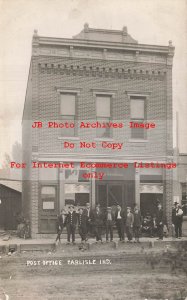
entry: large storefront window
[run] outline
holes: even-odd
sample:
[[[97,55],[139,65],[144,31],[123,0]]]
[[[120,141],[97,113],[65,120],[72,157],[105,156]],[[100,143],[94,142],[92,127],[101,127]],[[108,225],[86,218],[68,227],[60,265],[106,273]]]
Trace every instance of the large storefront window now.
[[[65,205],[74,204],[80,206],[85,206],[87,202],[89,202],[90,189],[90,185],[86,184],[74,183],[65,183],[65,187],[64,185],[65,191]]]
[[[187,183],[183,183],[182,186],[182,208],[185,216],[187,216]]]

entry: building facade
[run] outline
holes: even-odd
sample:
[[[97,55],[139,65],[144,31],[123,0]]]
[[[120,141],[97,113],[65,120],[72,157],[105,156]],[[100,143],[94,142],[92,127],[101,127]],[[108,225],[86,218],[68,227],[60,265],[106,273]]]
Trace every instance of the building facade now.
[[[171,41],[168,46],[161,46],[140,44],[129,35],[125,26],[122,30],[110,30],[94,29],[85,24],[84,29],[71,39],[60,38],[42,37],[35,31],[33,36],[31,61],[23,117],[23,160],[27,166],[23,170],[23,209],[25,216],[30,219],[31,225],[32,237],[55,232],[56,216],[62,208],[70,203],[83,206],[89,201],[92,207],[99,203],[104,209],[107,205],[114,206],[118,203],[124,208],[136,204],[140,205],[143,215],[147,212],[154,213],[158,201],[162,202],[165,214],[169,222],[171,221],[171,209],[173,201],[172,174],[173,152],[172,129],[172,67],[174,51]],[[148,124],[146,128],[139,124]]]

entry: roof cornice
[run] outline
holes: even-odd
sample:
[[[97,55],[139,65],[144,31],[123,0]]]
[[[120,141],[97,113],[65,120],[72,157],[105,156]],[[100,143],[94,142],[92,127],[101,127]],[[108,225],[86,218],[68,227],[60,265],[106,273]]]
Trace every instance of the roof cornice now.
[[[36,47],[37,46],[61,46],[67,46],[92,48],[118,50],[118,51],[122,50],[131,51],[137,51],[151,53],[149,52],[169,55],[174,55],[174,51],[175,47],[170,42],[168,46],[152,45],[144,44],[124,43],[112,42],[91,40],[60,38],[48,37],[34,36],[32,45]]]

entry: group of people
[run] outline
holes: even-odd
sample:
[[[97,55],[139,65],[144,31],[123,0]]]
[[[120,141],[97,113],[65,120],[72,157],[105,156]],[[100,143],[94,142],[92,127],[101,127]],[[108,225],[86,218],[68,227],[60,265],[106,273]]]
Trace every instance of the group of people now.
[[[85,208],[78,208],[71,205],[69,206],[68,210],[63,209],[57,219],[57,233],[56,242],[60,241],[62,232],[65,226],[66,227],[67,233],[67,243],[70,244],[70,239],[74,245],[75,241],[75,231],[78,224],[78,231],[81,238],[82,243],[85,243],[87,241],[90,234],[96,236],[96,242],[102,242],[102,236],[105,232],[106,238],[106,242],[113,241],[113,230],[116,226],[120,242],[125,242],[125,233],[129,242],[132,242],[134,237],[134,242],[140,242],[139,238],[141,233],[142,226],[142,219],[141,212],[136,204],[132,210],[130,206],[125,210],[122,209],[120,205],[117,205],[115,211],[112,207],[108,207],[104,212],[98,204],[95,209],[92,210],[89,203],[87,203]],[[165,224],[164,215],[161,203],[158,203],[157,211],[155,215],[154,222],[155,232],[156,230],[158,239],[163,240],[163,229]],[[180,233],[180,226],[178,230]]]

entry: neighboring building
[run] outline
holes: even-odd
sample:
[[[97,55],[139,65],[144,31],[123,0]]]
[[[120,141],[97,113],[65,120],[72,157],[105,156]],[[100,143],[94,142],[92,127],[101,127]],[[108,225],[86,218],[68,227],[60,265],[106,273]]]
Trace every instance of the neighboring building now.
[[[39,37],[36,31],[33,36],[31,62],[23,116],[23,162],[27,163],[27,168],[23,170],[23,208],[25,216],[30,218],[33,238],[45,233],[55,233],[56,216],[62,207],[71,202],[84,206],[89,201],[94,208],[97,202],[103,207],[119,204],[125,208],[128,204],[132,207],[136,203],[140,206],[143,214],[148,211],[154,214],[158,200],[162,202],[167,219],[171,223],[171,210],[173,202],[172,179],[172,169],[154,168],[134,168],[134,162],[172,163],[173,159],[172,122],[172,65],[174,49],[170,40],[169,46],[161,46],[140,44],[129,35],[125,26],[122,31],[114,30],[92,29],[86,23],[84,29],[72,39],[44,37]],[[84,173],[89,171],[103,172],[102,168],[85,169],[80,167],[80,162],[95,163],[128,163],[128,168],[117,167],[104,169],[105,174],[102,180],[84,178]],[[103,128],[80,128],[81,121],[92,123],[97,122],[108,122],[123,123],[124,127],[111,129]],[[58,168],[31,168],[31,162],[68,163],[74,163],[74,169]],[[128,126],[129,122],[151,122],[157,124],[155,129],[133,129]],[[63,122],[76,124],[75,128],[48,128],[48,122]],[[101,147],[102,141],[113,143],[123,143],[122,150],[113,150]],[[97,148],[80,148],[80,142],[96,142]],[[36,121],[44,122],[42,128],[32,128],[32,123]],[[75,148],[64,148],[64,142],[75,143]]]
[[[22,207],[21,202],[22,182],[20,181],[9,180],[5,179],[7,180],[0,180],[0,229],[5,230],[15,230],[17,229],[17,225],[16,220],[18,215],[21,214]]]

